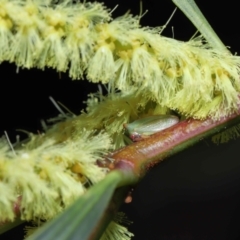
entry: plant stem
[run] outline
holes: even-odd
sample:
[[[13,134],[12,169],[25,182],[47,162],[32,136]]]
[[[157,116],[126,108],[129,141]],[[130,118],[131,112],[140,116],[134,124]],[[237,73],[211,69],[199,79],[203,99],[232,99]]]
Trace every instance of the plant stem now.
[[[122,169],[123,172],[127,168],[132,167],[132,170],[137,177],[139,178],[143,177],[149,168],[150,167],[162,161],[166,158],[183,150],[190,146],[195,144],[204,138],[208,137],[217,133],[223,130],[240,122],[240,116],[238,115],[240,112],[240,106],[239,108],[239,112],[231,115],[227,117],[223,117],[217,121],[209,118],[204,120],[189,119],[181,122],[169,128],[157,133],[152,135],[148,138],[142,141],[134,143],[119,150],[115,152],[109,156],[113,161],[109,166],[110,169]]]
[[[107,208],[102,216],[102,217],[90,238],[89,239],[89,240],[93,240],[100,239],[101,236],[109,224],[114,218],[117,213],[120,206],[122,205],[125,198],[131,187],[127,186],[117,188],[110,202],[109,203]]]

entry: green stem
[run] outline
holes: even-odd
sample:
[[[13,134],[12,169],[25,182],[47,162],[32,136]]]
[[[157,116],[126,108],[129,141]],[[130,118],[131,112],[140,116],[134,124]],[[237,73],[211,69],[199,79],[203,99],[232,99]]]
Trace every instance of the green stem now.
[[[210,25],[196,4],[194,0],[172,0],[177,7],[184,13],[195,26],[198,30],[205,38],[212,47],[219,50],[229,53],[227,49],[221,40]]]
[[[110,202],[109,203],[107,208],[101,218],[97,226],[94,230],[93,234],[91,236],[88,240],[95,240],[100,239],[100,238],[104,232],[111,221],[113,220],[117,213],[119,208],[123,203],[123,202],[126,197],[128,192],[130,191],[131,187],[127,186],[119,188],[115,191],[115,192]]]

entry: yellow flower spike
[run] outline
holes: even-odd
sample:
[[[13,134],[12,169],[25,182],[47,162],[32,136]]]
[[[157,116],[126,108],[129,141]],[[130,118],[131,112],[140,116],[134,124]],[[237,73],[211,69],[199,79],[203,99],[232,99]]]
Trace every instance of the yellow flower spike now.
[[[236,72],[238,72],[238,64],[234,61],[239,61],[239,57],[230,56],[220,52],[215,51],[211,49],[206,49],[208,45],[204,46],[199,39],[193,40],[186,44],[169,39],[157,36],[154,31],[139,29],[129,31],[129,38],[132,42],[128,49],[118,49],[117,55],[119,58],[115,61],[116,67],[116,78],[110,81],[110,85],[125,91],[130,89],[133,91],[137,89],[139,95],[145,95],[147,99],[151,99],[157,102],[163,106],[178,110],[184,114],[189,116],[205,118],[207,115],[197,113],[207,104],[212,101],[216,87],[214,80],[211,81],[214,71],[215,66],[222,65],[222,70],[228,72],[229,79],[236,79],[234,88],[234,92],[237,96],[239,81]],[[221,90],[225,96],[227,94],[231,95],[234,93],[221,86]],[[220,58],[225,58],[224,64],[218,62]],[[210,115],[218,119],[220,113]],[[231,96],[229,98],[231,102],[236,101]],[[194,108],[188,106],[198,102],[199,105],[194,104]],[[184,104],[187,102],[186,98],[191,101],[188,105]],[[230,109],[226,109],[226,113],[229,114]],[[226,70],[229,68],[234,68],[230,71]],[[141,46],[135,43],[142,43]],[[229,65],[225,64],[229,60]],[[231,73],[235,76],[230,77]],[[237,107],[232,106],[232,109]]]
[[[56,198],[58,194],[48,187],[45,182],[38,177],[34,172],[31,159],[23,159],[19,158],[17,159],[13,159],[10,161],[7,159],[4,160],[5,165],[3,169],[2,184],[6,185],[8,188],[14,190],[11,192],[6,192],[3,194],[9,194],[8,197],[15,198],[15,202],[17,200],[17,196],[21,194],[21,207],[22,211],[21,215],[22,219],[29,220],[40,214],[41,217],[44,214],[46,218],[54,216],[59,210],[61,206],[52,206],[55,204]],[[1,222],[5,219],[9,219],[10,215],[2,215],[1,213],[0,220]],[[17,168],[19,170],[12,174],[13,168]],[[44,192],[44,195],[40,194]]]
[[[96,40],[94,32],[94,26],[98,21],[103,22],[108,21],[110,18],[108,13],[101,4],[95,4],[88,3],[84,4],[77,4],[73,5],[71,9],[71,13],[72,17],[69,18],[69,22],[67,26],[67,30],[66,41],[65,41],[68,51],[69,58],[71,66],[70,65],[69,73],[72,78],[77,79],[81,78],[86,68],[90,58],[93,53],[93,45]]]
[[[131,233],[127,230],[127,228],[114,221],[112,221],[106,229],[100,239],[101,240],[118,239],[130,240],[135,235]]]
[[[89,63],[88,72],[88,78],[94,82],[99,81],[105,83],[114,81],[115,77],[115,74],[118,70],[117,66],[117,62],[119,55],[123,52],[133,48],[131,40],[128,35],[128,30],[133,29],[138,26],[138,19],[134,18],[130,15],[126,14],[126,15],[116,19],[109,23],[100,24],[96,25],[95,29],[97,34],[96,53],[93,58]],[[105,64],[102,68],[102,72],[98,61],[102,60],[102,64]],[[104,62],[108,58],[108,65]],[[116,86],[113,83],[113,90]],[[103,69],[104,66],[106,69]],[[109,72],[109,74],[105,74]]]
[[[145,96],[146,102],[150,99],[167,108],[175,109],[188,116],[199,118],[206,118],[210,112],[203,109],[214,100],[215,96],[221,94],[223,102],[219,104],[217,109],[211,111],[211,116],[218,119],[221,114],[227,115],[236,110],[236,97],[240,92],[239,73],[240,58],[229,54],[219,46],[219,51],[212,48],[199,37],[188,42],[182,42],[160,36],[161,28],[139,28],[139,18],[126,15],[115,20],[111,21],[110,12],[105,9],[103,5],[96,3],[73,3],[67,0],[60,1],[57,5],[52,1],[30,0],[26,1],[14,0],[0,0],[0,61],[15,61],[17,65],[24,67],[38,67],[42,68],[46,66],[55,68],[59,71],[66,71],[70,65],[69,75],[75,79],[81,78],[85,72],[89,79],[94,82],[109,83],[113,90],[117,89],[136,92],[140,95]],[[184,103],[185,99],[190,98],[188,89],[191,89],[192,102],[197,100],[198,106],[191,108]],[[217,73],[219,69],[225,74],[219,77]]]
[[[236,108],[237,106],[238,99],[239,97],[234,87],[234,81],[229,81],[229,76],[226,75],[229,74],[220,70],[221,69],[217,70],[214,77],[216,89],[219,90],[224,89],[226,93],[223,93],[223,103],[224,109],[230,110]]]
[[[111,50],[111,46],[110,48],[108,43],[107,45],[104,45],[99,48],[98,49],[90,61],[88,70],[88,74],[87,77],[93,82],[97,82],[101,81],[103,83],[107,83],[112,79],[115,77],[115,66],[113,54]]]
[[[94,42],[90,26],[90,22],[82,16],[78,16],[80,17],[75,17],[72,21],[70,26],[68,30],[69,32],[68,36],[66,36],[66,44],[68,51],[70,62],[69,75],[74,79],[78,79],[83,77],[84,70],[85,70],[87,66],[87,62],[89,61],[90,57],[93,53],[93,50],[91,46],[92,46]]]
[[[159,67],[158,63],[155,57],[150,54],[147,50],[145,46],[141,46],[134,50],[133,53],[131,64],[132,74],[134,85],[136,84],[138,88],[138,91],[144,94],[144,89],[146,90],[148,89],[157,96],[166,92],[166,87],[164,83],[164,81],[160,81],[158,80],[163,78],[163,73]]]
[[[116,66],[115,61],[116,55],[119,51],[119,46],[121,50],[122,45],[127,44],[128,38],[124,32],[131,27],[133,27],[129,24],[136,20],[131,18],[131,16],[127,15],[126,16],[115,20],[110,23],[98,24],[95,28],[97,36],[97,42],[95,47],[96,51],[93,56],[89,63],[88,70],[87,69],[88,74],[87,77],[93,82],[97,82],[101,81],[103,83],[107,83],[115,79]],[[129,19],[129,22],[125,21]]]
[[[19,195],[21,196],[21,211],[20,215],[23,220],[29,220],[37,218],[46,219],[54,218],[62,209],[70,204],[78,197],[86,191],[86,182],[75,173],[70,170],[71,166],[78,164],[81,166],[80,174],[83,175],[93,183],[95,183],[103,179],[107,172],[107,169],[99,168],[95,163],[97,159],[101,159],[102,154],[105,154],[111,147],[110,139],[107,134],[100,133],[95,137],[92,131],[84,131],[81,129],[76,132],[76,136],[70,140],[59,144],[50,137],[54,135],[52,131],[46,132],[45,137],[45,141],[36,141],[35,144],[31,143],[31,150],[28,150],[28,145],[27,143],[19,149],[15,149],[16,155],[13,155],[3,141],[0,142],[0,190],[5,194],[0,200],[0,205],[6,210],[1,212],[0,221],[13,220],[14,216],[13,205]],[[12,170],[16,168],[19,169],[13,175]]]
[[[8,59],[9,49],[10,49],[10,45],[13,39],[13,35],[11,31],[12,31],[13,23],[8,13],[13,7],[14,5],[8,1],[7,0],[3,1],[4,0],[0,1],[0,62],[2,62],[5,58],[5,60]]]
[[[16,33],[12,41],[13,41],[12,46],[9,51],[9,61],[14,62],[19,66],[24,66],[22,67],[30,68],[34,66],[35,62],[35,55],[38,50],[42,49],[42,42],[39,35],[39,28],[44,22],[38,17],[39,11],[39,7],[35,2],[28,0],[23,7],[19,6],[19,8],[14,7],[12,11],[13,11],[11,17],[15,23],[15,27]]]
[[[57,5],[56,10],[49,8],[41,8],[41,13],[45,21],[39,28],[41,38],[43,39],[42,48],[37,52],[38,58],[37,67],[43,68],[47,66],[55,68],[59,71],[66,71],[67,67],[67,58],[68,54],[66,46],[63,42],[62,38],[66,37],[66,28],[68,21],[68,16],[70,9],[60,5]]]

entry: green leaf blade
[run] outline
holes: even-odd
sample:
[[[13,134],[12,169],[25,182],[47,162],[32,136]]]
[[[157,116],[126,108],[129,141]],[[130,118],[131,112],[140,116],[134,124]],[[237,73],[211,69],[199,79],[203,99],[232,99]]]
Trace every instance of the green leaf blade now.
[[[57,217],[46,224],[32,235],[26,239],[29,240],[56,240],[54,239],[63,240],[75,240],[79,239],[83,240],[92,239],[91,236],[96,234],[93,232],[96,228],[107,207],[117,187],[125,176],[118,171],[113,171],[107,175],[104,180],[103,180],[94,186],[85,194],[74,202],[73,204]]]

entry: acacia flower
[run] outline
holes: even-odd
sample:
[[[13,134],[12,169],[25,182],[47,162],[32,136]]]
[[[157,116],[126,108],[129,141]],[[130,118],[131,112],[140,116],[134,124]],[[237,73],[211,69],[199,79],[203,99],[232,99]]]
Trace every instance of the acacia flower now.
[[[139,17],[134,17],[128,14],[111,21],[111,14],[102,4],[85,2],[75,4],[68,0],[61,1],[57,4],[51,1],[29,0],[25,1],[15,0],[0,0],[0,7],[0,61],[8,61],[15,62],[18,66],[27,68],[34,67],[42,68],[51,67],[59,71],[69,71],[69,75],[74,79],[80,79],[85,72],[90,81],[96,82],[109,83],[112,89],[119,89],[123,91],[130,91],[136,95],[145,96],[146,101],[151,100],[164,107],[176,110],[184,115],[196,118],[203,119],[209,116],[218,119],[223,115],[228,115],[236,111],[240,86],[239,81],[239,57],[212,48],[200,38],[196,38],[188,42],[182,42],[161,36],[161,28],[140,27],[139,22]]]

